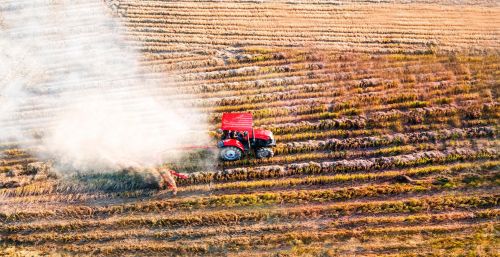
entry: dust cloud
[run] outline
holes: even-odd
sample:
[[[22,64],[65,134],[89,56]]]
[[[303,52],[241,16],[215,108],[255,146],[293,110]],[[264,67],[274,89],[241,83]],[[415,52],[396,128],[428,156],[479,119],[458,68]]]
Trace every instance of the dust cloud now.
[[[132,166],[153,166],[179,157],[183,152],[177,150],[183,146],[205,144],[208,140],[206,133],[199,133],[206,130],[205,116],[189,107],[189,99],[176,97],[172,88],[175,82],[170,80],[166,74],[145,73],[139,64],[140,54],[130,46],[124,36],[126,30],[102,0],[8,0],[0,2],[0,143],[17,142],[28,148],[39,158],[51,160],[66,170],[109,170]]]

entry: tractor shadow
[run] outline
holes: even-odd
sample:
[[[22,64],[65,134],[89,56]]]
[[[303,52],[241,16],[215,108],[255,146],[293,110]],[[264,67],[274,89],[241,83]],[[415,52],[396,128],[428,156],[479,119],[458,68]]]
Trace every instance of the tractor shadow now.
[[[141,190],[146,191],[159,189],[159,182],[161,179],[156,172],[151,172],[146,169],[142,170],[130,168],[117,171],[104,171],[82,172],[77,172],[70,175],[66,176],[63,183],[69,189],[74,192],[106,192],[104,193],[134,191]],[[195,172],[213,170],[217,165],[217,153],[210,149],[202,149],[190,151],[179,158],[166,164],[169,168],[181,173],[189,174]]]
[[[191,173],[195,172],[215,170],[218,165],[218,149],[199,149],[197,150],[193,150],[188,152],[177,159],[168,164],[170,168],[178,172],[185,173]]]
[[[79,190],[76,191],[93,191],[91,192],[99,191],[107,193],[114,192],[122,192],[138,190],[151,190],[158,189],[158,178],[155,174],[132,170],[126,170],[103,172],[95,172],[74,174],[65,181],[77,186]]]

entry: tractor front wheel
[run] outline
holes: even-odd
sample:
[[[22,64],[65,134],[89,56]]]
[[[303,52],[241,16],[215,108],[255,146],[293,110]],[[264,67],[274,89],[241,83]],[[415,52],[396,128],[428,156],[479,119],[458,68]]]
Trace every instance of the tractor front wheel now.
[[[263,158],[269,158],[273,156],[274,154],[273,150],[270,148],[258,148],[256,152],[256,157],[260,159]]]
[[[224,161],[233,161],[238,160],[240,159],[242,155],[242,151],[239,148],[231,146],[227,146],[229,147],[223,147],[220,151],[220,158]]]

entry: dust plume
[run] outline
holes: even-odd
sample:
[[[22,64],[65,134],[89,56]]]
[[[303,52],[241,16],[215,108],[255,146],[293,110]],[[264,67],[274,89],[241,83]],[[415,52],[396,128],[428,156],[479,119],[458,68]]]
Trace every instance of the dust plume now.
[[[151,166],[177,158],[183,153],[177,149],[186,145],[199,145],[208,142],[207,136],[203,133],[206,129],[204,116],[189,107],[191,97],[184,95],[180,97],[173,94],[173,82],[163,74],[145,73],[139,64],[140,54],[132,49],[124,38],[125,28],[112,15],[104,2],[97,0],[8,0],[0,2],[0,142],[20,142],[42,159],[53,159],[61,168],[79,170],[100,170],[115,169],[132,165]]]

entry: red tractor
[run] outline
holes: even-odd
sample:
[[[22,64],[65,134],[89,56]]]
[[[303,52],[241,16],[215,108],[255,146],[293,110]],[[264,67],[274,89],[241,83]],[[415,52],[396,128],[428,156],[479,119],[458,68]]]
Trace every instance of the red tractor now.
[[[242,156],[244,154],[254,151],[256,158],[268,158],[274,155],[273,151],[270,147],[275,146],[276,142],[271,131],[262,129],[253,129],[253,118],[251,113],[224,113],[222,117],[222,122],[220,132],[222,134],[221,141],[218,142],[218,148],[220,148],[220,158],[224,161],[232,161],[239,160]]]

